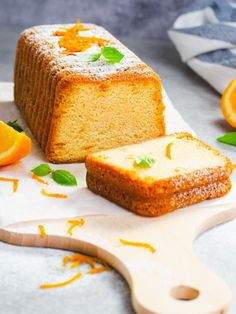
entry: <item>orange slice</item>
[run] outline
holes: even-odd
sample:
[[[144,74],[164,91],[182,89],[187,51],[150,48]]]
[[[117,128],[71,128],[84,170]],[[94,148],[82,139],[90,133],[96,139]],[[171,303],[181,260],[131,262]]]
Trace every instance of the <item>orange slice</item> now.
[[[224,115],[225,119],[231,126],[236,128],[236,79],[233,79],[229,84],[225,90],[222,97],[221,102],[222,111]]]
[[[32,142],[30,138],[23,132],[19,132],[14,129],[6,124],[2,121],[0,121],[0,166],[5,166],[14,163],[18,161],[22,158],[26,156],[31,152],[32,146]]]

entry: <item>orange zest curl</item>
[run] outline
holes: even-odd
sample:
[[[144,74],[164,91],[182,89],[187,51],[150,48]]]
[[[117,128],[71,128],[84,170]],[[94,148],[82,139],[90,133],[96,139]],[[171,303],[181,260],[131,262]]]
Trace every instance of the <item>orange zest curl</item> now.
[[[85,263],[86,263],[93,268],[95,267],[95,261],[91,257],[77,253],[78,254],[76,254],[69,256],[65,256],[63,260],[63,266],[65,266],[70,262],[78,261],[80,264],[78,265],[81,265]]]
[[[105,271],[111,270],[111,269],[107,264],[96,258],[93,258],[85,255],[79,254],[75,254],[70,256],[65,256],[63,259],[63,266],[66,267],[68,263],[72,263],[71,264],[70,268],[73,269],[83,264],[87,264],[92,268],[86,273],[89,274],[94,274],[99,273]],[[79,272],[77,274],[70,279],[66,281],[58,283],[50,284],[41,284],[40,287],[41,289],[56,288],[62,287],[72,283],[76,280],[80,278],[82,274],[83,273]],[[96,264],[97,263],[101,264],[101,266],[97,267]]]
[[[72,283],[78,279],[83,275],[81,274],[83,273],[79,272],[77,274],[70,279],[66,281],[58,283],[52,284],[41,284],[40,287],[42,289],[55,288],[62,287],[68,285]]]
[[[81,264],[81,262],[77,260],[78,261],[75,261],[71,264],[70,268],[73,269],[80,266]]]
[[[48,197],[59,198],[64,198],[64,199],[68,198],[68,195],[64,194],[53,193],[49,193],[44,189],[42,189],[41,192],[41,194]]]
[[[40,236],[41,238],[45,238],[46,236],[46,231],[44,226],[40,224],[39,226],[38,224],[39,233],[40,231]]]
[[[91,269],[88,271],[87,270],[87,274],[91,274],[89,275],[99,273],[104,271],[108,271],[112,269],[107,265],[106,265],[99,267],[95,267]]]
[[[83,218],[79,219],[81,220],[68,220],[68,223],[71,224],[71,225],[68,230],[69,231],[67,231],[70,236],[74,235],[73,234],[72,232],[75,227],[79,226],[83,226],[85,222]]]
[[[65,27],[61,27],[53,33],[53,36],[63,36],[65,35],[67,31],[71,30],[73,32],[84,31],[91,30],[88,28],[84,27],[84,25],[80,24],[80,20],[79,18],[76,22],[76,24],[70,28]]]
[[[119,240],[123,245],[130,246],[142,247],[149,250],[153,253],[157,252],[156,251],[156,248],[155,248],[149,244],[147,243],[141,242],[137,242],[129,241],[122,239]]]
[[[171,160],[172,159],[171,154],[171,148],[174,144],[173,143],[169,143],[166,148],[166,157]]]
[[[13,192],[16,192],[18,188],[19,181],[18,179],[14,179],[8,178],[0,177],[0,181],[7,182],[12,182],[13,184]]]
[[[49,183],[38,176],[34,174],[32,174],[32,179],[33,179],[39,182],[40,183],[47,185],[49,185]]]
[[[109,42],[108,40],[96,37],[95,36],[89,37],[82,36],[76,35],[71,36],[71,34],[65,34],[64,36],[59,39],[59,46],[66,49],[66,51],[73,52],[82,52],[86,50],[92,46],[93,44],[97,44],[100,47],[104,46],[105,44]]]
[[[92,36],[93,37],[80,36],[79,33],[81,31],[86,31],[90,29],[88,27],[87,29],[84,25],[80,24],[80,20],[77,20],[76,24],[74,25],[70,28],[62,27],[55,31],[53,35],[55,36],[59,36],[61,37],[58,42],[60,48],[64,48],[67,50],[60,52],[63,54],[70,54],[74,52],[81,52],[86,50],[92,46],[94,44],[99,46],[100,47],[104,46],[105,44],[109,42],[110,41],[105,39]]]
[[[94,258],[84,255],[78,253],[70,256],[65,256],[63,260],[63,266],[65,266],[70,262],[72,262],[71,267],[72,269],[83,264],[87,264],[92,268],[86,273],[88,274],[92,274],[99,273],[104,271],[111,270],[111,268],[104,262],[97,258]],[[97,267],[96,264],[97,263],[101,264],[101,266]]]

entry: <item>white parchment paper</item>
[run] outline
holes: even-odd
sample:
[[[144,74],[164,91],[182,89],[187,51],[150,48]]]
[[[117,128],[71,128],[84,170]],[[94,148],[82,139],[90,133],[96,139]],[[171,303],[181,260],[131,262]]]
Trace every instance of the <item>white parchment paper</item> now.
[[[99,214],[109,214],[113,215],[120,214],[124,214],[126,211],[120,207],[94,194],[87,189],[85,179],[85,168],[84,164],[51,165],[55,169],[65,169],[70,171],[77,177],[78,183],[78,187],[66,187],[58,185],[49,178],[44,178],[49,182],[49,186],[43,185],[32,179],[30,170],[41,163],[47,161],[37,143],[33,139],[33,151],[29,156],[17,164],[6,167],[0,168],[0,176],[19,179],[19,187],[17,192],[13,193],[11,183],[0,182],[0,226],[4,226],[16,222],[31,220],[73,217],[81,215]],[[6,121],[18,119],[19,123],[23,126],[27,133],[30,133],[13,101],[13,83],[1,83],[0,84],[0,119]],[[163,91],[163,96],[166,109],[165,115],[167,127],[167,133],[183,131],[194,133],[188,124],[183,119],[173,106],[165,91]],[[211,206],[215,204],[227,204],[228,207],[235,199],[235,186],[230,193],[223,198],[204,202],[204,206]],[[46,197],[41,194],[41,188],[45,188],[49,193],[62,193],[68,195],[68,199],[59,199]],[[194,206],[203,206],[203,203]]]

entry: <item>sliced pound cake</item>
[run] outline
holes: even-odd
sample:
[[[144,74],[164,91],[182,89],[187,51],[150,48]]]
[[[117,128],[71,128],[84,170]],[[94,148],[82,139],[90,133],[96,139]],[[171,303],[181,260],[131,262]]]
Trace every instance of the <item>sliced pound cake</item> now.
[[[122,145],[139,143],[165,134],[165,126],[163,113],[164,109],[161,91],[161,81],[156,73],[133,53],[103,28],[92,24],[78,24],[36,26],[26,30],[21,34],[17,46],[15,68],[15,101],[35,137],[50,161],[57,163],[82,162],[88,153],[118,147]],[[106,52],[101,55],[101,48],[109,48]]]
[[[90,154],[86,159],[87,175],[87,186],[94,192],[138,214],[148,216],[158,216],[166,213],[178,208],[197,203],[204,200],[219,197],[224,195],[231,189],[231,183],[229,177],[233,168],[232,164],[229,159],[191,135],[186,133],[177,133],[175,134],[166,136],[139,144],[122,147],[97,153]]]

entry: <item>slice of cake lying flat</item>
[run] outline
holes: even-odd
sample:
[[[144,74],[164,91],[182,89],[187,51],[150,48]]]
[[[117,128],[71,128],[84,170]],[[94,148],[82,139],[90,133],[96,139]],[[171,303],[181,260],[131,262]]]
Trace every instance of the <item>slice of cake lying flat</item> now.
[[[161,92],[161,83],[157,74],[134,54],[103,28],[92,24],[78,24],[36,26],[26,30],[20,36],[17,47],[15,69],[15,101],[36,139],[45,152],[47,158],[54,163],[82,162],[88,153],[135,143],[139,143],[165,134],[165,126],[163,113],[164,109]]]
[[[178,133],[166,136],[139,144],[127,146],[91,154],[86,158],[87,176],[87,184],[89,189],[98,194],[138,214],[146,216],[158,216],[179,208],[205,200],[220,197],[226,194],[231,189],[231,182],[229,178],[233,168],[231,161],[209,146],[187,133]]]

